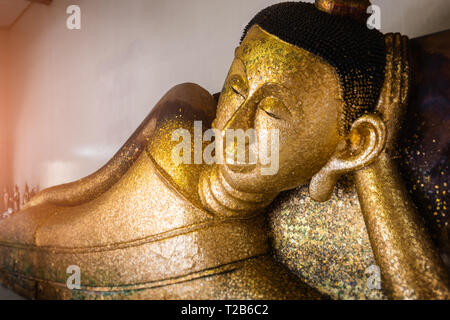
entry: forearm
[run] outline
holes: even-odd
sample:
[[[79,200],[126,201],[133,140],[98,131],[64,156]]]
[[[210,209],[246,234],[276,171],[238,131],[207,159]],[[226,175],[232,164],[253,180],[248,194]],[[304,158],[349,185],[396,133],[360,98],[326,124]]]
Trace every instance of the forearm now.
[[[413,205],[410,200],[395,165],[388,155],[383,153],[376,162],[367,168],[355,173],[355,180],[362,210],[377,263],[381,269],[384,289],[394,299],[449,299],[448,278],[447,272],[440,258],[436,252]]]

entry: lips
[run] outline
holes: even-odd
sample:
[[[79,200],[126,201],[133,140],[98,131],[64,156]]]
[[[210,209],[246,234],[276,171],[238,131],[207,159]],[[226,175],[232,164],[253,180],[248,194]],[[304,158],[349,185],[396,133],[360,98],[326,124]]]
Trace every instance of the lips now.
[[[219,165],[219,168],[221,175],[229,185],[238,190],[241,190],[245,192],[252,192],[252,186],[248,186],[247,180],[252,180],[251,178],[257,176],[257,165],[231,165],[227,164],[225,165]],[[247,188],[249,190],[243,190]]]
[[[238,161],[237,156],[238,152],[237,147],[235,142],[231,147],[227,146],[224,152],[225,155],[224,160],[229,158],[234,160],[234,164],[225,163],[225,166],[230,170],[237,173],[248,173],[256,169],[256,163],[250,163],[250,151],[251,151],[249,142],[246,141],[244,148],[245,156],[245,163],[237,163]],[[257,159],[257,152],[253,151],[255,155],[254,158]],[[228,153],[228,158],[226,157]]]

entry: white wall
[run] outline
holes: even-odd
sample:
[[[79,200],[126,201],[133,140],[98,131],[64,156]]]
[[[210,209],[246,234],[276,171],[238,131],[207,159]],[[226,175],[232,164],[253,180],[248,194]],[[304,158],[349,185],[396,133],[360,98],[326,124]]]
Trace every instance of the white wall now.
[[[107,161],[135,129],[163,94],[175,84],[188,81],[198,83],[213,93],[220,91],[244,26],[260,9],[279,1],[271,0],[81,0],[54,0],[51,6],[33,4],[10,31],[9,46],[12,55],[10,81],[12,89],[9,106],[15,115],[12,121],[14,128],[14,178],[17,183],[39,184],[43,187],[70,181],[91,173]],[[413,37],[450,28],[450,5],[448,0],[381,0],[372,2],[381,6],[383,31],[399,31]],[[77,3],[82,9],[82,30],[72,32],[66,28],[66,6]]]

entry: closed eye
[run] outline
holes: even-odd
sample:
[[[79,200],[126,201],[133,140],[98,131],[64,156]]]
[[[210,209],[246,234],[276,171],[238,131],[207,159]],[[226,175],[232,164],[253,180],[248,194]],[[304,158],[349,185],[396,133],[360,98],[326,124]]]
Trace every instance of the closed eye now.
[[[242,98],[246,99],[248,95],[248,90],[249,90],[247,82],[244,78],[239,75],[232,75],[229,80],[229,84],[234,93],[241,96]]]
[[[258,107],[263,111],[269,116],[275,119],[280,120],[288,120],[291,118],[291,114],[287,107],[285,106],[283,102],[276,98],[272,97],[266,97],[259,103]]]
[[[281,120],[281,118],[280,118],[276,115],[267,111],[263,109],[264,112],[271,117],[275,118],[276,119]]]
[[[245,96],[240,93],[234,86],[231,86],[231,88],[235,94],[239,95],[240,96],[245,99]]]

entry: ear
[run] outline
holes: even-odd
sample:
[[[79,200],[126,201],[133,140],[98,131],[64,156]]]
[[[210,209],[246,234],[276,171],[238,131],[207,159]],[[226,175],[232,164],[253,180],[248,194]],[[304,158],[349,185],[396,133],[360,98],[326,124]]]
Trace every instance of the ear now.
[[[378,115],[372,114],[361,117],[355,121],[349,133],[338,145],[334,153],[328,162],[318,173],[314,175],[310,183],[309,192],[312,199],[320,202],[324,202],[330,199],[339,178],[344,174],[359,170],[373,163],[384,150],[386,142],[386,127],[384,123]]]

